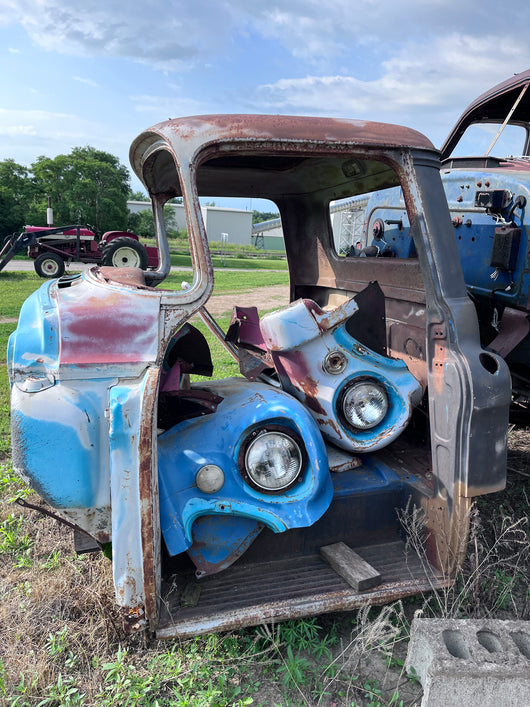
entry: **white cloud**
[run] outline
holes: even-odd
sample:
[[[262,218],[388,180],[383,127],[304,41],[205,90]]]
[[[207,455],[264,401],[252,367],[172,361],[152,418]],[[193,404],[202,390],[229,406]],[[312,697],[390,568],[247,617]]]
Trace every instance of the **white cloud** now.
[[[526,44],[499,46],[494,55],[490,50],[496,43],[496,36],[476,37],[454,33],[428,43],[411,41],[392,57],[382,63],[380,76],[372,80],[365,80],[349,75],[310,75],[303,78],[285,78],[270,84],[261,85],[250,98],[248,103],[268,112],[327,115],[339,117],[358,117],[384,121],[401,122],[431,133],[440,142],[466,105],[484,90],[513,73],[513,68],[523,71],[530,63],[530,52]],[[430,115],[429,126],[425,124]]]
[[[182,97],[143,95],[132,96],[131,100],[134,106],[134,110],[139,113],[152,114],[154,120],[158,122],[167,119],[187,115],[195,115],[203,113],[208,110],[205,104],[190,98]]]
[[[11,53],[16,54],[20,54],[20,50],[16,48],[10,48],[12,47],[8,48],[8,52]]]
[[[162,3],[138,2],[131,4],[130,0],[85,0],[81,3],[73,3],[69,0],[0,0],[0,24],[21,23],[35,43],[49,50],[72,54],[125,57],[170,70],[176,70],[196,63],[207,63],[212,57],[230,54],[240,36],[252,32],[257,39],[261,37],[280,44],[294,56],[319,68],[317,73],[325,73],[342,64],[346,66],[353,60],[352,48],[363,49],[367,55],[390,60],[402,43],[409,43],[416,37],[423,37],[427,48],[435,35],[449,35],[455,31],[478,38],[495,35],[495,44],[490,46],[489,64],[496,61],[498,52],[505,54],[527,44],[526,29],[530,23],[530,4],[521,4],[516,8],[499,11],[497,0],[484,0],[479,4],[457,0],[330,0],[326,4],[320,0],[228,0],[166,0]],[[464,56],[464,64],[457,67],[467,72],[469,59]]]
[[[0,109],[0,136],[4,136],[3,153],[4,157],[14,156],[17,161],[23,164],[29,164],[42,154],[51,157],[61,154],[67,154],[73,147],[90,144],[119,156],[123,163],[128,165],[127,154],[128,146],[134,135],[135,131],[126,139],[122,133],[116,134],[111,127],[71,113],[34,110]]]
[[[89,86],[94,87],[99,87],[99,84],[91,79],[77,76],[73,76],[74,80]]]
[[[35,126],[31,124],[23,125],[0,125],[0,135],[12,137],[18,137],[23,136],[36,135],[37,133]]]
[[[23,25],[34,43],[48,50],[67,54],[124,57],[174,70],[197,58],[201,52],[213,54],[225,43],[220,27],[232,25],[232,10],[228,0],[214,5],[206,0],[197,0],[193,3],[174,1],[155,6],[151,3],[137,3],[132,7],[130,0],[110,0],[104,4],[97,0],[86,0],[82,3],[71,3],[64,0],[20,0],[16,4],[11,0],[0,0],[0,23],[7,24],[17,22]]]

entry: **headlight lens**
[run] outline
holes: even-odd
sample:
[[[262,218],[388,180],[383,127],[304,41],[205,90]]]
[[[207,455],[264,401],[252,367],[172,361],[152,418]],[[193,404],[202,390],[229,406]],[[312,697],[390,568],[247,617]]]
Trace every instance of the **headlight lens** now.
[[[383,386],[377,381],[373,379],[362,379],[350,385],[344,392],[339,403],[343,417],[347,424],[359,430],[371,429],[379,424],[384,418],[388,410],[389,405],[388,396]]]
[[[303,446],[300,440],[295,438],[294,433],[268,429],[252,436],[245,446],[244,459],[244,474],[251,485],[264,492],[275,493],[287,490],[300,478],[304,463],[304,455]]]

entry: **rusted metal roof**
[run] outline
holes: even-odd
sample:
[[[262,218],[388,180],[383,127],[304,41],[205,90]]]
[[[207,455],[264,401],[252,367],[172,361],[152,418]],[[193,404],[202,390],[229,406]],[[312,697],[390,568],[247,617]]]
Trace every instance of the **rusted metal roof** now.
[[[524,85],[530,83],[530,69],[518,74],[494,86],[472,101],[463,112],[441,148],[442,159],[449,157],[461,136],[470,124],[478,122],[503,122],[516,100]],[[510,122],[528,122],[530,114],[530,92],[527,91],[518,105],[511,118]]]
[[[423,149],[434,149],[432,143],[422,134],[412,129],[396,125],[369,121],[299,116],[233,114],[235,115],[209,115],[178,118],[159,123],[145,131],[133,142],[130,152],[131,163],[137,175],[141,178],[141,160],[145,147],[150,141],[149,136],[159,135],[169,141],[173,147],[185,144],[199,147],[217,143],[234,143],[239,141],[270,142],[272,151],[275,143],[306,143],[345,144],[384,147],[411,147]]]
[[[434,152],[434,147],[424,135],[404,127],[367,121],[268,115],[212,115],[169,120],[144,131],[132,144],[130,154],[131,164],[151,195],[164,197],[181,196],[181,182],[191,178],[201,196],[260,196],[274,201],[288,194],[326,193],[325,198],[332,200],[398,184],[395,172],[389,164],[401,151],[409,149]],[[191,177],[192,165],[199,166],[197,174]],[[343,186],[353,180],[356,187]]]

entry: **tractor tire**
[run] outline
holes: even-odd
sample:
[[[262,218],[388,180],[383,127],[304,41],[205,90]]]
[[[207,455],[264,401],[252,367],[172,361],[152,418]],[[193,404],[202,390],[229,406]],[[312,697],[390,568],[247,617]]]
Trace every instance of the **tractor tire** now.
[[[34,269],[39,276],[43,278],[59,278],[65,273],[65,261],[58,255],[54,253],[43,253],[38,256],[34,262]]]
[[[102,258],[101,262],[103,266],[124,267],[136,267],[143,270],[147,269],[148,261],[147,251],[143,245],[134,239],[125,237],[120,237],[114,239],[104,246],[102,253]]]

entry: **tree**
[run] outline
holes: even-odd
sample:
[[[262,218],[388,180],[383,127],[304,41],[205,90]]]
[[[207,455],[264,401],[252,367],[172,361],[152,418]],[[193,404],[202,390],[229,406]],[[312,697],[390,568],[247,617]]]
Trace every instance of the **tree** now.
[[[149,200],[148,196],[142,191],[135,191],[129,190],[128,196],[128,200],[131,201],[135,201],[148,202]]]
[[[125,230],[127,226],[127,201],[130,177],[127,168],[120,163],[118,158],[106,152],[98,150],[90,146],[73,148],[69,155],[59,155],[53,159],[42,156],[32,165],[36,196],[30,210],[30,214],[34,223],[38,225],[46,223],[47,196],[51,196],[54,213],[54,224],[65,225],[80,223],[89,223],[99,232],[110,230]]]
[[[266,221],[280,218],[279,212],[261,212],[254,210],[253,212],[252,223],[254,224],[264,222]]]
[[[127,227],[136,234],[142,237],[155,238],[155,232],[154,221],[151,208],[147,208],[135,213],[129,213]],[[175,212],[170,205],[170,203],[180,203],[172,201],[164,206],[164,220],[166,232],[168,238],[185,238],[188,232],[179,230],[176,226]]]
[[[28,221],[28,215],[29,205],[33,196],[33,184],[27,168],[18,164],[12,159],[0,160],[0,245],[5,237],[17,231],[21,231]]]

